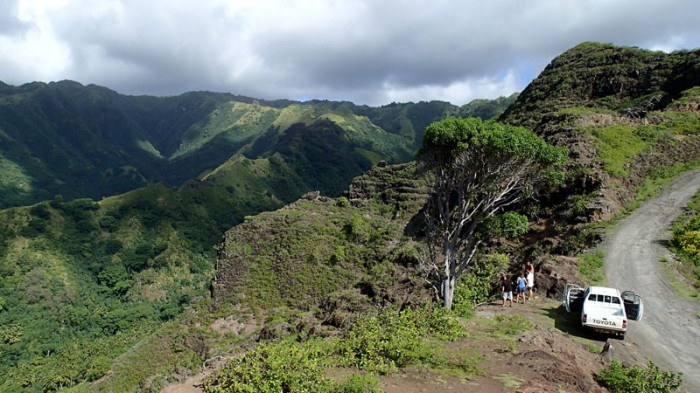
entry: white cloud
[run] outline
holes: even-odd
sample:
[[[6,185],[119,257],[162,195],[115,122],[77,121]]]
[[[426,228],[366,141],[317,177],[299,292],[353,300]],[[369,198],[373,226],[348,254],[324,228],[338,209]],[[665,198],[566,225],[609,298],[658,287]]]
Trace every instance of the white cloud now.
[[[300,98],[341,99],[376,105],[396,101],[442,99],[461,105],[474,98],[492,98],[521,90],[554,56],[583,41],[602,41],[668,51],[681,48],[694,48],[700,41],[700,26],[695,19],[700,13],[700,3],[694,0],[578,0],[572,3],[555,0],[498,0],[490,2],[471,0],[432,1],[422,0],[214,0],[210,1],[174,0],[7,0],[0,8],[0,79],[8,83],[19,84],[34,80],[74,79],[82,83],[97,83],[127,94],[177,94],[190,90],[224,91],[261,98]]]

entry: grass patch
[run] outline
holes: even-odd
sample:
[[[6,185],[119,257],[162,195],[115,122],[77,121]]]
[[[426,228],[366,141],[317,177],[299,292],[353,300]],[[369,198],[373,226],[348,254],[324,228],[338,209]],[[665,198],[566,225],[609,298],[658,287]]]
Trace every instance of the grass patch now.
[[[504,388],[509,389],[516,389],[520,387],[525,381],[525,380],[514,375],[509,373],[505,373],[494,377],[496,379],[502,382],[504,386]]]
[[[628,173],[625,167],[631,160],[642,152],[648,147],[650,143],[641,138],[635,131],[635,127],[624,124],[609,125],[611,126],[593,128],[587,127],[584,130],[593,135],[596,139],[596,146],[599,157],[603,163],[604,169],[609,173],[622,177],[627,177]]]
[[[479,375],[485,375],[485,371],[482,366],[487,357],[468,348],[449,349],[447,344],[443,343],[435,343],[438,348],[442,344],[440,349],[437,349],[429,363],[430,369],[436,373],[444,376],[462,378],[467,378]]]
[[[688,271],[683,272],[680,270],[689,270],[681,262],[679,267],[678,264],[674,262],[669,262],[666,258],[662,258],[659,262],[666,277],[666,281],[670,284],[676,296],[689,300],[700,300],[698,289],[688,283],[689,274],[691,277],[693,273],[692,271],[688,272]]]
[[[580,256],[579,271],[585,280],[590,285],[594,285],[603,284],[605,280],[604,271],[604,261],[605,257],[602,251],[586,252]]]
[[[700,169],[700,160],[695,160],[690,162],[676,165],[664,168],[657,168],[652,171],[650,175],[644,183],[636,188],[634,200],[626,206],[620,215],[616,216],[616,221],[621,219],[637,209],[645,202],[658,195],[663,187],[684,172],[697,169]]]

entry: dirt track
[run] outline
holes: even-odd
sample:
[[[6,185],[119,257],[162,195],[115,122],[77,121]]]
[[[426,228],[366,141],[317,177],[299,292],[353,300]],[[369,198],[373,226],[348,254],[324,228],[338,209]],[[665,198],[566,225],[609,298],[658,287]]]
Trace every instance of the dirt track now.
[[[664,244],[671,238],[670,226],[700,187],[700,171],[693,171],[684,174],[666,187],[660,196],[647,203],[620,224],[606,244],[606,274],[610,285],[621,290],[632,290],[644,298],[644,315],[641,321],[631,321],[627,336],[628,342],[632,342],[641,354],[663,368],[683,372],[684,390],[691,392],[700,392],[700,307],[700,303],[679,298],[673,292],[660,263],[661,259],[672,260]]]

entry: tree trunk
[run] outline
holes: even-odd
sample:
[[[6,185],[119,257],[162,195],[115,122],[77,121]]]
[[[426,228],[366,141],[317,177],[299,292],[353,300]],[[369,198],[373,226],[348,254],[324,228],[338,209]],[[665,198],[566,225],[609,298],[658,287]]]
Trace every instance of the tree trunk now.
[[[447,276],[443,281],[441,287],[443,300],[445,308],[450,309],[452,308],[452,304],[453,300],[455,285],[455,276]]]

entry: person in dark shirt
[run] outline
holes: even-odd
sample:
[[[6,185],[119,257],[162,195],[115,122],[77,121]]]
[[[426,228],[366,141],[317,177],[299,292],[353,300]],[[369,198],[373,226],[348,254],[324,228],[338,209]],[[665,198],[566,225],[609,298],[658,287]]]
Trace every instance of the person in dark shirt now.
[[[506,301],[507,299],[512,307],[513,300],[513,292],[511,278],[509,275],[503,274],[502,279],[502,292],[503,302],[502,306],[505,307]]]

